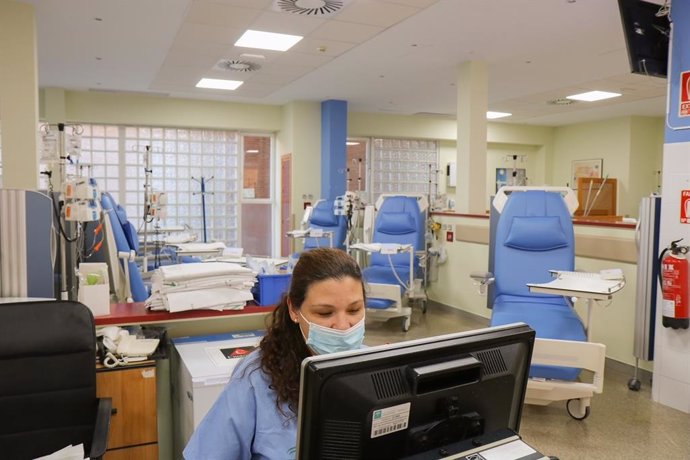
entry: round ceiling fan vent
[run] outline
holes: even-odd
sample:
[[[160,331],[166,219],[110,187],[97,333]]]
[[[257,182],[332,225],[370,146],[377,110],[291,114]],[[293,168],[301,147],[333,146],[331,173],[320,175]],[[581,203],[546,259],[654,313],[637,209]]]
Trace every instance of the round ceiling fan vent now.
[[[340,10],[343,6],[343,1],[339,0],[277,0],[277,7],[282,11],[292,13],[307,15],[327,15],[332,14]]]
[[[222,60],[217,63],[216,67],[222,70],[225,70],[239,72],[251,72],[259,70],[261,67],[260,65],[253,62],[244,60],[233,59],[231,60]]]

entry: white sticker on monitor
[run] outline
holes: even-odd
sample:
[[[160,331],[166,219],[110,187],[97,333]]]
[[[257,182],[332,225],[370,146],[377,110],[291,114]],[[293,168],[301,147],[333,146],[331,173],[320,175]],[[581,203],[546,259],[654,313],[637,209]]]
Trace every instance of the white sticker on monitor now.
[[[371,438],[375,438],[406,429],[408,427],[411,403],[402,404],[382,409],[375,410],[372,415],[372,423]]]

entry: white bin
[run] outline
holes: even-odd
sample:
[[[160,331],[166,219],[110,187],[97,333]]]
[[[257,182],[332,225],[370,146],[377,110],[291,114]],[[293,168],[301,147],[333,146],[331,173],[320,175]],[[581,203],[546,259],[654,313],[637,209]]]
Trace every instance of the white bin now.
[[[171,370],[175,445],[175,458],[183,458],[181,453],[193,432],[216,400],[229,380],[232,371],[241,358],[233,357],[233,353],[240,356],[258,346],[265,331],[245,331],[225,334],[195,337],[185,337],[172,339],[174,350]],[[240,349],[240,353],[235,353]]]

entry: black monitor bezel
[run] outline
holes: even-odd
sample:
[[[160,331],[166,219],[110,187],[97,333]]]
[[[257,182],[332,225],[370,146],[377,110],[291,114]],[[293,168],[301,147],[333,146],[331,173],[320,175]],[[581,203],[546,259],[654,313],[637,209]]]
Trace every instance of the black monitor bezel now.
[[[351,351],[308,357],[301,363],[300,396],[298,408],[297,433],[297,458],[303,459],[316,458],[310,451],[313,447],[310,426],[302,414],[310,412],[315,401],[308,400],[305,395],[310,393],[314,385],[319,385],[331,375],[356,366],[364,366],[400,355],[403,351],[412,354],[430,349],[468,347],[476,346],[481,343],[483,348],[487,348],[521,342],[527,344],[528,350],[523,375],[516,376],[515,389],[519,403],[515,404],[512,425],[504,428],[518,433],[529,376],[529,370],[536,332],[523,322],[507,325],[461,332],[371,347]],[[317,381],[317,375],[321,380]]]
[[[626,46],[630,67],[632,73],[663,78],[667,78],[670,49],[667,50],[666,56],[662,58],[658,55],[646,55],[645,50],[652,43],[648,38],[642,46],[642,41],[636,35],[634,29],[634,23],[636,19],[653,19],[655,15],[662,7],[662,5],[641,0],[618,0],[620,15]],[[663,17],[659,17],[656,22],[664,22]],[[667,15],[666,20],[670,31],[670,22]],[[644,15],[640,15],[641,11],[645,11]],[[670,37],[668,41],[670,44]]]

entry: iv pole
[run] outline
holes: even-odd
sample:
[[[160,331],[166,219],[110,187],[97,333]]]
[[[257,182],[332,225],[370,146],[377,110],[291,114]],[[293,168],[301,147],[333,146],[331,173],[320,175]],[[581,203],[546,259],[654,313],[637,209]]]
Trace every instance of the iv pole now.
[[[152,172],[151,165],[151,145],[145,145],[144,162],[145,177],[144,190],[144,213],[143,217],[144,221],[143,259],[143,271],[144,273],[148,271],[148,262],[147,241],[149,217],[151,210],[152,203],[151,202],[151,190],[152,186],[151,181]]]
[[[202,213],[203,235],[203,240],[205,244],[207,241],[207,233],[206,216],[206,212],[205,195],[208,194],[214,195],[214,192],[206,192],[206,184],[214,179],[214,175],[207,179],[203,175],[199,179],[192,177],[192,180],[199,182],[200,186],[200,192],[194,192],[193,195],[201,194],[202,206]]]

